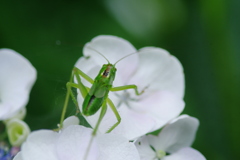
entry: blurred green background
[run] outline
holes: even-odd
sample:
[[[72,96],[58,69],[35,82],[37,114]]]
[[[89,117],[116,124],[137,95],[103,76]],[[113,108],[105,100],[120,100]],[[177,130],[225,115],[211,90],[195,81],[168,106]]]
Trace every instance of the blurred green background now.
[[[183,113],[196,117],[200,120],[200,126],[193,147],[201,152],[210,160],[217,160],[240,159],[239,149],[240,129],[239,125],[240,109],[240,62],[240,44],[240,17],[239,10],[240,0],[139,0],[97,0],[93,1],[81,0],[49,0],[0,0],[0,48],[11,48],[25,56],[35,67],[38,73],[38,78],[32,90],[30,100],[27,106],[28,113],[26,119],[32,130],[43,128],[55,128],[59,120],[66,92],[65,85],[68,80],[73,66],[82,53],[83,45],[97,35],[107,34],[119,36],[129,41],[138,49],[147,46],[156,46],[166,49],[180,60],[185,70],[186,84],[186,92],[185,96],[186,106]]]

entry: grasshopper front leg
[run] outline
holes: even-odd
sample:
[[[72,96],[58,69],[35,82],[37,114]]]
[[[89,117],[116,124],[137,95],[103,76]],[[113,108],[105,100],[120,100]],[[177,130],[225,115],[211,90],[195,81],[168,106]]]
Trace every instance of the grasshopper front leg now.
[[[134,89],[135,90],[135,94],[138,95],[140,95],[144,93],[144,90],[148,87],[146,87],[140,92],[138,91],[138,87],[135,85],[126,85],[124,86],[120,86],[111,88],[110,91],[114,92],[119,91],[130,89]]]

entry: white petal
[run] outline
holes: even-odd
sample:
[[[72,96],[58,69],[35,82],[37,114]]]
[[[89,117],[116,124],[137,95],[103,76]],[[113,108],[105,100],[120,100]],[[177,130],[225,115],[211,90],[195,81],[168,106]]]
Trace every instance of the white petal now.
[[[71,125],[78,125],[80,121],[79,121],[78,117],[75,116],[71,116],[67,118],[63,121],[63,129],[64,129]]]
[[[152,146],[156,149],[165,151],[169,153],[173,153],[182,148],[191,146],[195,138],[195,136],[199,123],[199,122],[196,118],[184,115],[181,116],[174,120],[169,124],[164,127],[160,133],[158,137],[159,140],[153,139],[149,135],[149,141]]]
[[[18,154],[12,159],[15,160],[23,160],[22,155],[22,153],[20,152],[16,153]]]
[[[23,108],[19,110],[15,116],[11,118],[15,118],[23,120],[25,118],[27,110],[26,111],[26,107],[23,107]]]
[[[182,111],[184,107],[184,102],[178,97],[170,93],[164,92],[156,92],[141,100],[137,102],[132,102],[134,101],[129,102],[130,108],[124,104],[122,104],[118,111],[121,117],[121,123],[111,132],[113,133],[121,135],[131,140],[139,137],[145,134],[160,128],[172,119],[178,116]],[[108,109],[99,127],[100,133],[104,133],[112,126],[117,122],[116,118],[112,110],[108,106]],[[100,111],[98,111],[95,115],[86,117],[89,123],[94,127],[99,117]],[[114,103],[115,105],[118,103]]]
[[[121,123],[112,131],[112,133],[119,134],[131,140],[135,139],[151,131],[156,124],[155,125],[155,121],[153,117],[143,113],[140,113],[130,109],[125,105],[123,105],[119,110],[120,115],[122,119]],[[104,127],[104,122],[103,125]]]
[[[23,144],[21,150],[23,160],[58,160],[58,158],[56,156],[55,149],[55,145],[56,141],[58,138],[58,133],[48,130],[40,130],[38,131],[32,132],[28,137],[26,142],[24,143]]]
[[[36,79],[36,71],[35,69],[28,60],[16,52],[10,49],[0,49],[0,104],[0,120],[4,120],[9,118],[13,116],[21,109],[26,106],[26,105],[28,101],[30,91]]]
[[[150,145],[147,138],[145,137],[147,136],[144,136],[140,138],[135,142],[135,145],[137,148],[140,155],[141,160],[153,160],[156,156],[155,152],[151,149]]]
[[[137,71],[132,78],[129,83],[137,85],[140,89],[141,90],[146,87],[149,87],[145,90],[148,91],[155,91],[159,90],[164,91],[168,91],[173,93],[177,95],[182,98],[183,98],[184,92],[184,76],[182,67],[180,63],[174,56],[170,55],[167,51],[160,48],[148,47],[144,47],[146,48],[142,48],[139,52],[140,59],[139,60],[139,66]]]
[[[94,59],[94,61],[100,65],[107,64],[107,61],[98,53],[96,52],[99,52],[105,56],[111,64],[115,63],[123,57],[136,52],[136,49],[127,41],[121,38],[114,36],[110,36],[104,35],[106,36],[100,36],[96,37],[90,42],[85,45],[83,52],[85,56],[89,56]],[[116,65],[117,71],[116,79],[120,78],[123,79],[123,82],[126,82],[136,69],[138,62],[138,56],[137,54],[133,54],[120,62]]]
[[[92,130],[88,128],[82,126],[76,125],[71,125],[63,130],[59,133],[48,130],[41,130],[33,132],[30,134],[26,142],[22,145],[21,156],[23,160],[43,160],[41,159],[48,160],[67,160],[65,159],[76,160],[83,159],[91,137],[92,137]],[[87,160],[97,160],[99,152],[98,147],[94,139],[93,139]]]
[[[16,119],[14,118],[22,120],[25,118],[26,114],[27,110],[26,112],[26,107],[24,107],[18,111],[14,116],[9,119],[5,120],[4,121],[5,124],[12,119]]]
[[[163,160],[206,160],[206,158],[198,151],[192,148],[188,147],[184,148],[183,148],[172,154],[163,158]]]
[[[183,100],[174,94],[173,94],[169,92],[160,91],[147,95],[149,96],[143,97],[138,101],[134,102],[134,101],[129,102],[132,110],[136,112],[148,115],[154,119],[155,121],[155,125],[152,129],[151,131],[157,130],[167,123],[167,122],[176,117],[181,113],[184,108],[185,104]]]
[[[140,158],[137,150],[134,144],[133,143],[128,141],[129,140],[125,138],[118,135],[110,134],[105,134],[97,137],[98,144],[100,148],[101,154],[99,158],[99,160],[140,160]]]
[[[91,138],[92,138],[92,130],[89,128],[84,127],[79,125],[72,125],[63,130],[63,131],[60,135],[58,140],[56,144],[57,152],[58,156],[58,160],[67,160],[65,159],[76,160],[83,159],[84,157]],[[94,139],[91,145],[91,148],[88,155],[88,159],[86,160],[96,160],[99,155],[98,156],[99,153],[98,148]]]
[[[121,107],[118,111],[121,117],[121,122],[111,133],[117,134],[125,137],[129,139],[130,140],[132,140],[145,134],[151,131],[154,126],[155,126],[155,122],[153,118],[147,115],[137,113],[137,112],[128,109],[127,106],[123,106],[125,107]],[[117,120],[112,110],[111,110],[109,106],[107,112],[99,126],[99,132],[104,133],[117,122]],[[94,127],[99,117],[99,110],[95,115],[87,117],[88,122],[93,125]]]

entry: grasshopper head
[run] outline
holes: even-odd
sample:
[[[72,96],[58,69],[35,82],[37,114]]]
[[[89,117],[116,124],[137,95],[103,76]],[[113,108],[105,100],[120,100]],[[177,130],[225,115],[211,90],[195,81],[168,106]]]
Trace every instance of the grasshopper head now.
[[[101,79],[107,83],[107,84],[112,85],[113,82],[115,78],[116,73],[116,69],[114,65],[110,64],[104,64],[101,69],[99,73],[99,77],[101,77]]]

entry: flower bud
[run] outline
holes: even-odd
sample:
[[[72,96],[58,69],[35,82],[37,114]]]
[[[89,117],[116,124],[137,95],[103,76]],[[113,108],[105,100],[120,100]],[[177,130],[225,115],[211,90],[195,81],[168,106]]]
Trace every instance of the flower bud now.
[[[27,124],[23,121],[15,118],[16,119],[11,119],[11,120],[7,122],[6,126],[7,128],[7,132],[9,140],[12,146],[20,146],[26,139],[30,132],[30,130]]]

